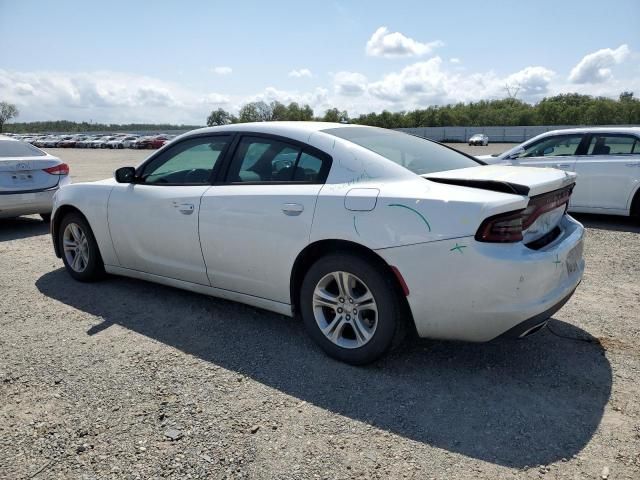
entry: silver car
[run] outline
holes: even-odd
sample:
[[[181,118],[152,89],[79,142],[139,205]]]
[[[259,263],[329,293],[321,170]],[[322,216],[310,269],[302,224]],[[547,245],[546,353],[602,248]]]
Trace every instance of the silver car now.
[[[485,146],[489,144],[489,138],[487,135],[483,134],[474,134],[473,136],[469,138],[468,142],[469,146],[476,145]]]
[[[52,156],[32,145],[9,137],[0,135],[0,218],[8,218],[31,214],[40,214],[44,221],[48,223],[51,214],[54,194],[61,186],[70,183],[69,166],[56,157]]]

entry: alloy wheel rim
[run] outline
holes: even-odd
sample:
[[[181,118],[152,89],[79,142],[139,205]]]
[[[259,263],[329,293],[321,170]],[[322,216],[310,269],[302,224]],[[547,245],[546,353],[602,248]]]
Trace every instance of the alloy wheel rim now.
[[[331,342],[340,347],[350,349],[359,348],[367,344],[374,336],[378,323],[378,311],[376,301],[367,285],[356,276],[348,272],[339,271],[326,274],[316,285],[313,296],[313,309],[316,322],[321,331]]]
[[[87,268],[89,260],[89,248],[87,236],[79,225],[75,223],[69,223],[65,228],[63,235],[63,247],[64,253],[67,263],[72,270],[78,273],[82,273]]]

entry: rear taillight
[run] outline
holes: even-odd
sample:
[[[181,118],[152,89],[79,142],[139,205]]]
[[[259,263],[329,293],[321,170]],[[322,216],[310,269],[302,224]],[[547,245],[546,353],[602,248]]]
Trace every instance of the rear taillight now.
[[[527,207],[523,213],[523,230],[527,230],[539,217],[548,212],[563,206],[567,209],[574,185],[572,184],[567,187],[531,198]]]
[[[482,242],[513,243],[523,240],[523,210],[518,210],[496,215],[488,218],[482,223],[475,236],[476,240]]]
[[[68,175],[69,173],[69,166],[65,163],[61,163],[61,164],[51,167],[42,170],[52,175]]]
[[[567,208],[574,184],[572,184],[566,187],[530,198],[529,203],[525,209],[505,213],[493,216],[488,218],[482,223],[475,236],[476,241],[487,242],[512,243],[523,240],[523,231],[525,231],[541,216],[546,213],[561,207]]]

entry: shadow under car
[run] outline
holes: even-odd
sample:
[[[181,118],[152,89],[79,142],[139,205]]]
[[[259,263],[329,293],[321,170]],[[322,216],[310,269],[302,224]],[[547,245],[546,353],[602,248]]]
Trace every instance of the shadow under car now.
[[[611,392],[612,376],[610,365],[598,343],[579,342],[553,336],[547,330],[522,340],[498,340],[484,344],[411,340],[390,355],[368,367],[354,367],[336,361],[324,355],[305,334],[302,322],[238,304],[132,279],[111,277],[100,283],[80,284],[71,279],[62,268],[41,276],[35,284],[44,295],[104,320],[88,331],[88,335],[99,335],[101,330],[116,324],[229,370],[236,371],[272,388],[327,410],[419,442],[496,464],[519,468],[551,463],[578,453],[590,440],[599,424]],[[588,334],[575,326],[552,319],[553,330],[567,336],[591,339]]]
[[[49,224],[43,221],[38,217],[18,217],[16,218],[0,219],[0,242],[22,239],[47,234],[49,233]]]

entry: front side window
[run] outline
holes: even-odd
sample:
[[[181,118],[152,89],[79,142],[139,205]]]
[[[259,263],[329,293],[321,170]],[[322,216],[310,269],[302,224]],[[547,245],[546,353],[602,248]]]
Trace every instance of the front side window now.
[[[581,134],[575,135],[563,135],[544,138],[525,147],[524,151],[514,157],[516,158],[540,157],[557,156],[570,156],[575,155],[583,137]]]
[[[173,146],[160,154],[144,166],[140,179],[141,183],[149,184],[190,185],[200,185],[209,183],[214,169],[222,157],[222,153],[230,141],[231,136],[216,136],[214,137],[199,137],[183,141]]]
[[[230,166],[229,179],[232,183],[306,182],[313,183],[319,181],[320,175],[323,165],[323,160],[305,151],[301,147],[270,138],[254,137],[247,136],[242,138],[239,143]]]
[[[619,155],[640,154],[640,139],[632,136],[622,135],[593,135],[590,141],[587,151],[587,155]]]
[[[376,153],[398,164],[419,175],[462,168],[477,167],[482,163],[445,146],[423,138],[396,131],[379,128],[364,127],[342,127],[323,130],[324,132],[351,142]]]

